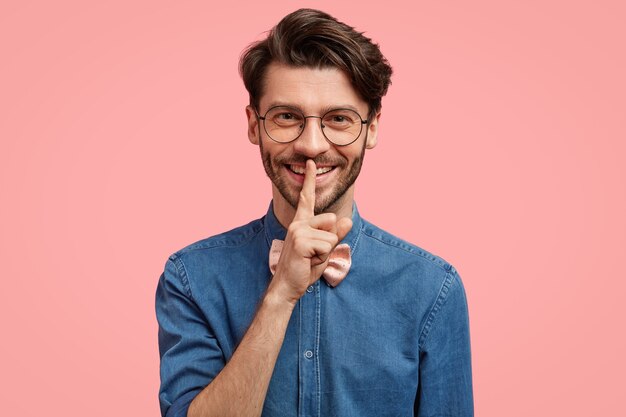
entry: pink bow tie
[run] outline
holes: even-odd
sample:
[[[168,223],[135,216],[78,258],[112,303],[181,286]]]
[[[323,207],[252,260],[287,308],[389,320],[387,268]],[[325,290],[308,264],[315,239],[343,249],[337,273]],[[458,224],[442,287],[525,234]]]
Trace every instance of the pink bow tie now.
[[[345,278],[349,271],[351,263],[350,245],[343,243],[338,245],[337,245],[330,255],[327,266],[322,275],[330,286],[335,287]],[[273,239],[269,255],[269,264],[272,275],[274,275],[282,249],[284,241],[277,239]]]

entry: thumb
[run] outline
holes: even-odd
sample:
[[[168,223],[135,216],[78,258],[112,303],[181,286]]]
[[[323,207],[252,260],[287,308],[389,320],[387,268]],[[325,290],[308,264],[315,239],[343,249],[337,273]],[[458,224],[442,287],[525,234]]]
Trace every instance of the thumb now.
[[[339,241],[343,240],[347,234],[348,234],[351,229],[353,224],[351,219],[346,217],[345,217],[338,220],[336,226],[337,230],[337,234]]]

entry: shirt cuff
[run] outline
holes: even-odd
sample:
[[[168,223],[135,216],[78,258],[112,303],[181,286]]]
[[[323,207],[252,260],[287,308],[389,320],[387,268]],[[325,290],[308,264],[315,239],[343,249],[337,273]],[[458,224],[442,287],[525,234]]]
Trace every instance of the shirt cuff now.
[[[187,393],[178,398],[170,407],[166,413],[166,417],[187,417],[187,412],[189,407],[191,403],[195,397],[201,390],[195,390]]]

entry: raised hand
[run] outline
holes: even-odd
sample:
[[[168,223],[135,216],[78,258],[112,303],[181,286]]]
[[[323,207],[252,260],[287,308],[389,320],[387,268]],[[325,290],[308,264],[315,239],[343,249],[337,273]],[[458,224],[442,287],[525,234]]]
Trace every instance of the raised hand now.
[[[330,254],[337,244],[345,237],[352,227],[352,221],[348,218],[342,218],[338,220],[334,213],[323,213],[316,216],[314,212],[315,204],[316,166],[313,160],[307,160],[304,180],[294,218],[288,229],[272,283],[279,291],[282,297],[293,304],[305,293],[307,287],[319,279],[327,265]]]

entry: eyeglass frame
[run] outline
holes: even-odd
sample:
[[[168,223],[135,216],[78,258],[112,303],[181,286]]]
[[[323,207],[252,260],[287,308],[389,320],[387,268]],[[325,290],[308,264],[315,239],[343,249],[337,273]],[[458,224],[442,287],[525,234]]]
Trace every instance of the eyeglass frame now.
[[[362,132],[363,126],[369,123],[369,119],[364,120],[357,111],[351,108],[333,108],[327,111],[321,116],[305,115],[303,111],[295,107],[284,105],[278,105],[270,107],[265,113],[264,116],[260,116],[256,108],[254,110],[257,118],[263,121],[263,128],[269,138],[276,143],[285,144],[293,142],[299,138],[305,130],[308,117],[309,118],[316,118],[320,119],[320,129],[322,132],[325,139],[334,145],[341,147],[351,145],[361,136]],[[346,144],[337,144],[328,138],[324,131],[324,126],[322,122],[323,118],[329,113],[341,110],[346,110],[354,112],[359,118],[361,120],[360,129],[354,140]],[[266,123],[266,116],[272,109],[282,107],[294,110],[303,116],[304,124],[299,134],[292,140],[284,142],[279,141],[273,138],[267,130]]]

